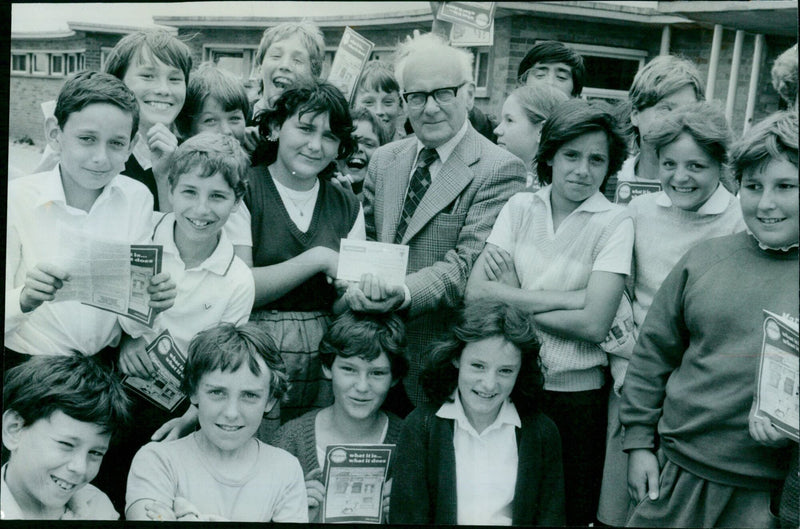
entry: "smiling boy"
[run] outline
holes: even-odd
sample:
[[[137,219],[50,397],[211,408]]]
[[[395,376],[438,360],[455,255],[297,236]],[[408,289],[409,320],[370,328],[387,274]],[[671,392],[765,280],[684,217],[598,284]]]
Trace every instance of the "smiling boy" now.
[[[106,495],[89,483],[97,473],[113,432],[127,417],[127,402],[121,384],[112,374],[91,359],[81,355],[54,358],[36,357],[9,371],[4,382],[2,428],[3,445],[11,452],[9,462],[2,467],[1,519],[92,519],[115,520],[120,518]]]
[[[20,178],[9,183],[7,232],[5,326],[6,368],[24,361],[28,355],[67,355],[76,351],[86,355],[93,355],[119,342],[120,330],[115,314],[72,301],[52,303],[56,293],[70,278],[64,267],[63,245],[53,243],[77,230],[94,239],[131,243],[140,242],[147,237],[153,201],[146,187],[120,174],[130,153],[139,118],[135,95],[117,77],[97,72],[82,72],[67,80],[60,92],[55,110],[55,120],[48,124],[47,138],[50,145],[59,154],[60,162],[53,170]],[[159,311],[169,308],[175,295],[175,286],[166,273],[153,275],[148,286],[150,306]]]
[[[191,341],[182,387],[198,408],[199,430],[179,440],[145,445],[135,457],[128,476],[126,518],[130,520],[175,519],[227,520],[258,522],[308,522],[306,490],[301,467],[297,459],[281,449],[265,444],[255,438],[262,416],[276,404],[287,388],[287,376],[280,354],[269,336],[255,324],[248,323],[238,327],[224,323],[200,333]]]

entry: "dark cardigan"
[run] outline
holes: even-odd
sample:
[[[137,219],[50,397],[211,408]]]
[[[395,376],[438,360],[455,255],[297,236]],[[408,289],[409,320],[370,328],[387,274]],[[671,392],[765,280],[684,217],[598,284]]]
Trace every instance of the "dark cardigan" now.
[[[427,405],[415,410],[407,417],[398,442],[391,499],[390,524],[457,524],[457,513],[455,452],[453,443],[454,421],[435,416],[438,407]],[[564,490],[560,439],[556,425],[543,414],[520,418],[523,427],[516,429],[519,460],[514,497],[512,504],[512,524],[519,525],[561,526],[565,524]]]

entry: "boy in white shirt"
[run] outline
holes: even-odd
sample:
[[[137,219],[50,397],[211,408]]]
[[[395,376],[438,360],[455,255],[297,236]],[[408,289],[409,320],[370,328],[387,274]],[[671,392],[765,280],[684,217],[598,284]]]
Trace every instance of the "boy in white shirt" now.
[[[245,191],[245,174],[250,161],[234,137],[206,131],[187,140],[173,153],[168,175],[172,213],[153,213],[154,223],[150,243],[163,246],[162,270],[167,271],[177,284],[175,304],[169,311],[158,314],[151,328],[123,316],[118,319],[126,334],[122,339],[119,366],[122,373],[151,381],[158,373],[146,352],[146,348],[163,330],[168,330],[177,349],[185,355],[191,340],[195,334],[223,322],[239,325],[247,322],[252,308],[255,292],[252,274],[248,266],[234,254],[234,247],[223,229],[230,215],[240,204]],[[158,427],[187,410],[187,405],[180,406],[170,413],[133,394],[133,413],[135,430],[128,433],[113,455],[119,466],[126,468],[139,448],[149,441]],[[124,482],[109,480],[106,490],[121,508]],[[189,408],[187,416],[193,420],[197,409]]]
[[[30,355],[66,355],[77,352],[90,356],[118,343],[120,332],[116,314],[71,301],[53,303],[57,292],[70,278],[70,271],[65,269],[65,243],[76,232],[94,239],[133,243],[146,239],[152,207],[152,197],[146,187],[120,174],[132,149],[132,141],[138,125],[138,106],[134,95],[117,77],[97,72],[82,72],[69,79],[59,93],[55,111],[55,119],[48,127],[48,143],[60,156],[60,162],[53,170],[19,178],[9,183],[6,261],[5,341],[5,368],[21,363]],[[152,276],[148,289],[151,307],[160,312],[171,306],[176,292],[167,272]]]

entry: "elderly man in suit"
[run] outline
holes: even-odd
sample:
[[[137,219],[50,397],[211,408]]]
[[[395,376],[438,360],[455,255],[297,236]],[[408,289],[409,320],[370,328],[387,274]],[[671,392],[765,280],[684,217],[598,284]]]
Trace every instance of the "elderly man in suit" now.
[[[473,263],[482,250],[498,213],[511,195],[524,189],[526,171],[522,161],[495,145],[474,130],[466,118],[474,97],[471,57],[467,52],[451,47],[434,34],[424,34],[408,40],[397,49],[395,70],[415,136],[380,147],[371,158],[364,188],[364,207],[368,238],[383,242],[409,245],[408,274],[404,285],[392,288],[369,276],[348,290],[344,297],[351,309],[376,312],[400,311],[406,318],[410,371],[403,383],[414,406],[426,400],[419,385],[419,373],[432,343],[446,332],[450,317],[461,302]]]

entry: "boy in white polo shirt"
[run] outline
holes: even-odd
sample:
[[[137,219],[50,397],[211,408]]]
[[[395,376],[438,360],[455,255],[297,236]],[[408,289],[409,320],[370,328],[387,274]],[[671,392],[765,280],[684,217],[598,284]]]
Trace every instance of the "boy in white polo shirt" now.
[[[48,126],[47,136],[49,144],[60,156],[60,163],[52,170],[15,179],[8,186],[8,221],[7,225],[4,360],[6,370],[22,362],[31,355],[67,355],[77,352],[90,356],[118,343],[120,332],[116,314],[73,301],[53,302],[57,292],[69,279],[62,242],[69,239],[70,233],[78,232],[91,238],[129,243],[140,242],[147,237],[153,202],[152,196],[144,185],[119,174],[130,154],[139,116],[135,95],[117,77],[97,72],[82,72],[67,80],[59,94],[55,110],[55,121]],[[150,306],[157,310],[169,309],[175,295],[175,286],[166,272],[152,277],[149,284]]]
[[[187,140],[174,152],[168,173],[172,213],[154,213],[151,243],[163,246],[162,269],[170,273],[178,286],[174,307],[156,317],[152,328],[120,316],[120,322],[126,334],[122,341],[119,365],[122,373],[149,380],[157,373],[146,352],[146,348],[163,330],[168,330],[177,348],[185,355],[192,337],[199,332],[224,322],[240,325],[248,320],[254,300],[254,282],[250,269],[234,252],[234,246],[222,229],[232,212],[239,206],[246,187],[244,176],[250,161],[235,138],[217,133],[202,133]],[[166,421],[187,410],[188,402],[173,412],[166,412],[134,394],[133,416],[136,429],[128,434],[115,452],[114,458],[120,468],[125,468],[137,450],[149,440],[154,431]],[[123,500],[121,484],[118,480],[104,488],[115,503]],[[193,420],[195,409],[188,411]]]

